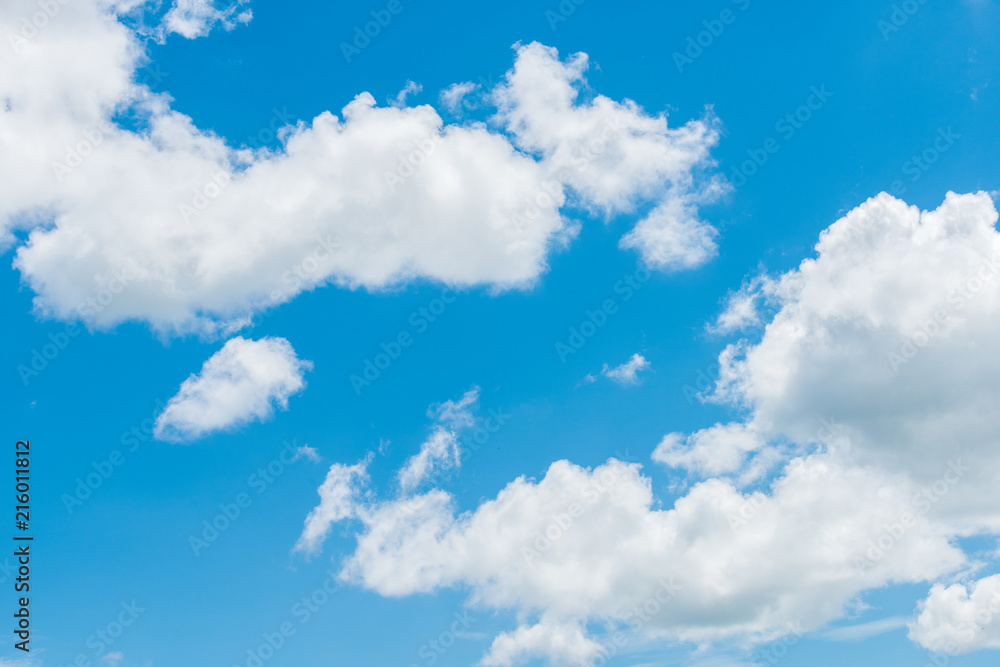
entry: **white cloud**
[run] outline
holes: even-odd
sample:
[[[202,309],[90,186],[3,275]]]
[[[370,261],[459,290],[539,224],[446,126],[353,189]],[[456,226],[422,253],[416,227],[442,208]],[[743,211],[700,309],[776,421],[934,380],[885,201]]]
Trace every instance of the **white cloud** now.
[[[685,438],[679,433],[667,436],[653,458],[703,474],[738,473],[744,477],[763,455],[771,465],[799,448],[817,447],[873,470],[891,471],[914,487],[910,510],[935,523],[946,537],[1000,533],[1000,495],[994,482],[1000,473],[1000,428],[992,404],[1000,357],[994,345],[1000,331],[1000,237],[995,206],[988,194],[949,195],[936,211],[921,211],[883,193],[865,203],[823,231],[816,248],[817,256],[778,278],[759,278],[744,288],[718,324],[719,330],[736,330],[735,324],[755,318],[733,314],[747,302],[769,302],[776,310],[757,342],[739,341],[720,354],[721,374],[711,399],[747,411],[746,421],[712,427]],[[1000,646],[1000,625],[984,622],[972,629],[972,618],[997,589],[1000,579],[988,577],[972,586],[935,584],[910,629],[910,638],[932,651],[967,651]],[[897,521],[877,539],[893,546],[911,539]],[[882,549],[875,546],[866,558],[876,560]]]
[[[173,4],[163,19],[163,28],[165,32],[170,32],[179,34],[186,38],[191,39],[207,35],[216,24],[220,24],[227,30],[233,29],[237,23],[242,24],[248,23],[252,18],[252,12],[248,9],[239,12],[240,7],[246,4],[248,0],[240,0],[221,9],[216,8],[214,0],[174,0]]]
[[[670,433],[664,437],[652,454],[652,460],[677,468],[682,468],[708,476],[732,473],[741,469],[749,453],[759,450],[764,446],[765,442],[753,425],[735,424],[720,424],[698,431],[685,437],[682,433]]]
[[[356,516],[358,499],[356,490],[368,480],[367,467],[371,461],[370,457],[352,466],[337,464],[332,465],[323,483],[318,491],[321,499],[320,504],[310,512],[306,519],[303,532],[295,546],[295,550],[311,554],[316,554],[335,523]]]
[[[463,395],[457,402],[447,401],[441,405],[432,407],[428,414],[438,421],[428,439],[421,445],[419,453],[409,458],[397,475],[401,490],[405,493],[410,493],[427,480],[441,467],[448,470],[460,468],[461,464],[458,436],[459,431],[474,424],[473,408],[478,402],[479,388],[475,387]]]
[[[431,106],[378,108],[370,93],[361,93],[336,116],[329,112],[280,130],[280,149],[239,150],[170,108],[170,98],[133,81],[144,56],[142,42],[99,0],[78,0],[61,6],[60,16],[17,48],[0,50],[0,98],[8,102],[0,118],[0,223],[10,244],[12,227],[31,230],[14,261],[42,314],[105,328],[130,320],[143,321],[166,333],[231,333],[257,311],[282,304],[302,292],[328,284],[378,290],[419,278],[457,286],[509,289],[530,287],[546,269],[549,251],[573,238],[577,225],[560,215],[570,187],[573,203],[608,214],[631,211],[646,201],[685,212],[659,244],[673,249],[648,256],[656,266],[690,266],[709,257],[700,238],[709,228],[692,219],[694,202],[715,187],[701,185],[718,132],[706,120],[668,129],[665,116],[649,116],[632,102],[617,103],[600,96],[588,103],[576,103],[577,90],[584,86],[584,55],[561,62],[555,51],[535,44],[518,49],[514,68],[495,95],[506,133],[482,124],[446,125]],[[175,29],[190,37],[205,32],[220,10],[202,1],[175,5]],[[0,6],[0,33],[19,33],[22,17],[38,9],[31,0],[13,0]],[[110,122],[115,113],[136,115],[143,130],[133,132]]]
[[[1000,575],[994,575],[972,582],[971,588],[961,584],[946,586],[937,583],[932,587],[926,599],[921,602],[918,617],[910,624],[909,638],[930,651],[958,655],[986,648],[1000,649]]]
[[[236,337],[229,341],[204,364],[199,374],[193,374],[183,382],[177,395],[172,397],[155,422],[155,436],[160,439],[179,441],[194,440],[210,433],[269,418],[275,405],[287,410],[288,398],[305,389],[304,372],[312,367],[311,362],[299,360],[289,342],[282,338],[265,337],[257,341]]]
[[[388,597],[462,587],[476,606],[516,612],[520,627],[497,638],[484,664],[506,665],[525,657],[575,659],[591,650],[600,637],[592,637],[582,628],[598,625],[610,632],[624,628],[643,641],[654,638],[698,642],[736,637],[757,642],[782,635],[790,621],[812,630],[841,615],[860,591],[890,583],[921,581],[956,569],[966,562],[961,552],[949,543],[945,529],[923,516],[916,516],[906,535],[874,562],[858,567],[858,560],[885,529],[911,510],[912,487],[905,480],[848,465],[823,454],[793,460],[768,493],[745,494],[721,479],[701,482],[666,510],[657,509],[651,485],[637,465],[611,460],[591,471],[560,460],[537,482],[521,477],[471,511],[458,513],[451,495],[437,488],[417,497],[365,501],[342,513],[362,520],[357,548],[344,567],[342,577]]]
[[[297,448],[293,461],[302,458],[306,458],[315,463],[318,463],[321,459],[321,457],[316,449],[308,445],[304,445]]]
[[[457,469],[461,463],[458,446],[458,434],[462,429],[473,426],[475,422],[473,411],[477,405],[480,389],[474,386],[456,401],[449,400],[429,407],[427,415],[434,420],[432,432],[416,454],[407,459],[397,476],[402,498],[406,498],[439,469]],[[307,516],[304,529],[294,550],[313,554],[319,551],[334,523],[353,518],[364,518],[367,511],[361,503],[360,489],[368,483],[367,469],[373,457],[371,452],[366,459],[352,466],[336,463],[332,465],[325,481],[318,491],[322,502]],[[409,511],[423,503],[404,504],[404,511]],[[379,453],[383,453],[383,442],[380,440]]]
[[[1000,371],[1000,354],[994,353],[1000,307],[1000,236],[995,227],[998,215],[988,194],[949,195],[937,210],[923,212],[885,194],[870,200],[825,230],[816,246],[817,256],[778,278],[772,292],[779,307],[758,342],[731,344],[719,358],[722,369],[712,400],[726,402],[750,411],[749,421],[765,440],[784,439],[802,446],[817,442],[849,452],[858,463],[906,473],[925,485],[940,479],[953,460],[973,468],[935,502],[933,512],[951,517],[957,530],[1000,530],[1000,496],[994,482],[1000,471],[1000,424],[993,416],[992,391]],[[835,430],[821,427],[823,419],[836,423]]]
[[[532,658],[542,658],[560,663],[585,665],[599,654],[601,648],[598,643],[588,638],[578,623],[553,623],[544,621],[531,626],[521,626],[511,632],[503,632],[495,638],[487,654],[480,663],[485,667],[506,667],[524,662]]]
[[[456,468],[460,466],[460,453],[457,439],[455,434],[441,427],[436,427],[429,438],[422,444],[419,453],[411,457],[403,468],[399,471],[398,478],[401,489],[405,492],[412,491],[431,476],[436,468],[443,465]]]
[[[634,210],[639,200],[659,203],[622,241],[622,247],[637,249],[648,264],[661,269],[687,268],[702,264],[715,254],[714,229],[697,218],[697,205],[715,199],[727,189],[722,178],[707,177],[704,172],[713,165],[708,151],[718,140],[717,126],[712,116],[674,128],[668,127],[666,115],[649,116],[630,99],[619,103],[599,94],[588,103],[578,103],[580,83],[589,64],[586,54],[577,54],[560,63],[554,49],[534,43],[518,47],[518,60],[494,95],[500,109],[498,116],[513,135],[518,147],[541,155],[550,178],[555,178],[571,187],[585,205],[607,213]]]
[[[422,86],[410,80],[408,80],[405,86],[398,92],[396,97],[393,102],[393,106],[400,108],[404,108],[406,105],[406,97],[411,94],[416,94],[422,91]]]
[[[624,385],[635,385],[640,382],[639,373],[650,368],[652,364],[639,353],[635,353],[628,361],[616,367],[611,367],[607,364],[604,364],[601,374],[617,383]]]
[[[960,549],[957,536],[1000,532],[996,478],[1000,471],[1000,429],[989,401],[1000,369],[1000,355],[994,354],[1000,300],[998,216],[988,195],[949,195],[938,210],[924,213],[884,194],[874,198],[829,227],[817,243],[817,255],[781,277],[752,280],[746,294],[774,309],[757,341],[734,342],[720,354],[721,373],[712,398],[745,411],[745,420],[715,425],[690,435],[668,434],[653,458],[706,478],[664,507],[637,466],[613,460],[591,471],[560,460],[538,481],[518,477],[496,496],[462,512],[452,495],[436,488],[414,497],[360,500],[352,513],[361,520],[357,549],[343,567],[343,578],[390,597],[456,587],[466,591],[471,604],[514,614],[518,627],[499,636],[484,661],[504,665],[524,658],[571,659],[617,629],[631,626],[640,638],[692,642],[763,642],[781,635],[789,621],[812,631],[860,606],[859,595],[872,588],[962,576],[978,567]],[[935,584],[910,628],[910,638],[935,651],[960,640],[968,622],[1000,587],[1000,574],[967,587]],[[640,624],[634,612],[664,581],[677,583],[679,591]],[[965,640],[961,651],[996,646],[998,625],[983,618],[982,629]],[[849,640],[898,627],[898,618],[834,632],[833,637]]]
[[[450,85],[440,93],[440,99],[444,107],[449,111],[454,114],[459,112],[467,96],[478,88],[477,84],[470,82],[463,82]]]
[[[635,228],[621,239],[620,247],[638,250],[643,258],[650,266],[662,269],[676,269],[693,268],[705,263],[716,254],[715,229],[697,218],[695,206],[687,202],[671,198],[640,221]]]
[[[475,420],[473,412],[478,403],[480,388],[476,386],[467,391],[456,401],[448,400],[436,405],[431,405],[426,414],[449,428],[456,430],[473,425]]]
[[[761,302],[769,302],[775,300],[777,296],[778,283],[766,275],[761,275],[742,285],[740,290],[730,294],[727,298],[724,310],[718,317],[715,323],[707,328],[710,332],[718,334],[727,334],[762,325],[762,316],[760,312]]]

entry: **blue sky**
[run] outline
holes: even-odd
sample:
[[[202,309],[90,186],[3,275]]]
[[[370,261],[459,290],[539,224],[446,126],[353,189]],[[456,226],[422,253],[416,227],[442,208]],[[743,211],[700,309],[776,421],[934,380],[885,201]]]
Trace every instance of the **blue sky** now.
[[[1000,626],[992,617],[949,655],[941,648],[998,584],[997,429],[990,419],[999,287],[976,263],[1000,248],[996,228],[1000,8],[991,1],[806,5],[749,0],[687,3],[515,2],[475,7],[447,2],[248,3],[237,6],[71,0],[19,45],[2,45],[0,192],[5,258],[2,386],[7,440],[31,438],[33,459],[32,653],[2,636],[0,665],[675,665],[799,665],[994,664]],[[634,124],[555,186],[564,200],[506,237],[506,224],[592,136],[611,118]],[[615,480],[535,563],[519,555],[603,469]],[[916,525],[885,558],[856,569],[857,547],[901,514],[917,513]],[[301,265],[326,233],[337,237],[336,267],[291,290],[284,269]],[[410,80],[419,86],[382,116],[361,109],[338,130],[320,127],[364,91],[387,110]],[[420,131],[440,142],[398,190],[378,188],[398,159],[421,152]],[[626,611],[674,577],[681,590],[635,630]],[[102,140],[64,179],[52,167],[97,126]],[[41,5],[19,0],[0,11],[4,35],[19,34]],[[351,383],[401,335],[407,341],[368,384]],[[342,46],[379,16],[388,22],[348,59]],[[744,498],[762,502],[762,522],[730,526]],[[75,306],[103,289],[114,292],[105,308],[87,317]],[[926,516],[907,499],[947,479]],[[885,358],[908,339],[922,348],[900,366]],[[478,84],[450,108],[440,93],[461,82]],[[570,355],[558,352],[589,321],[600,323]],[[192,217],[181,212],[195,190],[214,200]],[[561,85],[578,92],[565,110],[546,96]],[[125,617],[131,622],[111,643],[94,638]],[[972,468],[955,483],[946,468],[956,458]],[[945,308],[944,333],[920,328]],[[950,310],[958,283],[969,292],[962,310]],[[109,276],[128,266],[120,294]],[[15,603],[6,565],[4,604]]]

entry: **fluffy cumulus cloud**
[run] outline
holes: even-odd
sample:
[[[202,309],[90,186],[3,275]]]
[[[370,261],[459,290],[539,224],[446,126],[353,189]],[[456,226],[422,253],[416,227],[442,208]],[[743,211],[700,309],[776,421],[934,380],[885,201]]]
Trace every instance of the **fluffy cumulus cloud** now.
[[[653,452],[652,459],[672,467],[688,469],[707,476],[732,473],[742,468],[748,453],[761,449],[765,443],[752,425],[737,424],[717,424],[687,436],[677,432],[666,435]]]
[[[502,633],[495,638],[488,653],[480,663],[486,667],[506,667],[510,665],[522,663],[532,658],[541,658],[568,664],[586,664],[601,652],[601,645],[588,638],[578,623],[555,623],[543,621],[531,626],[522,626],[511,632]]]
[[[82,319],[98,329],[137,319],[166,332],[231,332],[257,313],[324,284],[380,289],[415,279],[507,290],[532,285],[546,268],[549,251],[571,240],[577,227],[560,212],[567,204],[611,215],[652,203],[655,210],[626,238],[653,265],[668,268],[694,267],[714,253],[713,230],[697,218],[697,205],[717,195],[721,186],[706,173],[717,132],[710,118],[668,128],[665,115],[649,115],[632,102],[578,98],[585,85],[586,56],[561,60],[554,50],[534,44],[517,48],[515,64],[500,86],[481,95],[498,107],[494,123],[446,124],[432,106],[377,106],[372,96],[362,91],[336,115],[329,112],[280,130],[281,145],[277,150],[237,148],[170,107],[170,98],[135,81],[145,53],[139,37],[116,18],[123,5],[105,0],[73,0],[42,27],[23,34],[22,20],[38,10],[33,0],[12,0],[0,6],[0,30],[14,41],[0,56],[0,224],[10,245],[15,229],[30,232],[17,249],[15,265],[35,294],[39,312],[64,319]],[[192,38],[217,24],[249,19],[241,5],[218,6],[204,0],[178,0],[164,17],[166,29]],[[139,130],[128,129],[111,120],[124,112],[138,120]],[[445,104],[457,104],[468,85],[445,95]]]
[[[698,642],[734,637],[764,639],[784,635],[789,621],[813,629],[842,614],[855,596],[867,588],[894,582],[918,581],[959,568],[965,560],[938,525],[919,515],[907,521],[908,538],[869,561],[870,542],[909,512],[909,488],[901,481],[895,486],[880,473],[846,466],[823,455],[795,459],[768,493],[745,493],[718,478],[700,483],[666,510],[657,508],[650,481],[638,466],[613,459],[590,471],[566,461],[555,462],[539,482],[519,478],[471,512],[458,513],[453,497],[438,488],[421,495],[361,503],[340,515],[360,519],[357,549],[343,567],[342,577],[390,597],[461,586],[468,590],[471,605],[515,612],[522,624],[495,639],[483,664],[504,666],[529,656],[578,660],[624,649],[624,641],[585,631],[589,623],[623,632],[631,643],[654,638]]]
[[[666,269],[697,266],[715,254],[714,229],[697,217],[697,205],[717,198],[727,187],[721,178],[707,177],[704,171],[713,164],[708,151],[719,139],[715,120],[710,117],[675,128],[668,127],[666,115],[649,116],[630,100],[619,103],[600,95],[585,103],[577,101],[588,64],[587,54],[578,54],[561,63],[555,50],[535,43],[519,48],[517,62],[494,94],[503,120],[519,148],[541,155],[548,177],[568,185],[584,205],[609,213],[634,210],[638,202],[653,202],[655,206],[622,241],[622,247],[636,248],[650,265]]]
[[[190,441],[216,431],[228,429],[257,420],[268,419],[275,406],[287,408],[289,397],[305,389],[304,373],[313,366],[311,362],[299,360],[287,339],[266,337],[257,341],[236,337],[229,341],[203,365],[200,373],[192,375],[182,383],[180,389],[156,419],[154,433],[157,438],[175,441]]]
[[[730,426],[732,431],[748,430],[769,441],[780,438],[807,448],[811,443],[848,451],[856,462],[904,472],[923,484],[939,486],[934,511],[956,521],[956,527],[969,531],[1000,529],[1000,499],[995,482],[1000,470],[1000,423],[993,417],[993,393],[1000,368],[1000,355],[993,353],[1000,303],[1000,237],[995,226],[998,216],[991,198],[986,194],[949,195],[935,211],[923,211],[884,194],[867,201],[824,231],[816,247],[816,257],[772,281],[759,283],[777,308],[758,340],[731,343],[720,357],[720,378],[710,399],[747,409],[750,416],[744,424]],[[965,471],[957,485],[941,482],[955,462]],[[684,449],[696,459],[697,439]]]
[[[996,229],[997,213],[988,194],[949,195],[937,210],[922,211],[884,194],[867,201],[822,232],[814,256],[786,275],[750,279],[737,296],[744,302],[721,331],[736,331],[740,322],[765,324],[755,339],[735,341],[720,353],[721,376],[707,399],[729,404],[747,416],[741,421],[717,424],[691,434],[671,433],[656,448],[653,459],[689,476],[679,498],[659,497],[637,463],[614,460],[590,470],[562,460],[552,464],[542,479],[517,478],[492,498],[463,511],[450,493],[439,488],[382,497],[354,492],[357,548],[342,565],[341,577],[387,597],[457,588],[467,591],[470,606],[510,612],[517,624],[495,638],[481,662],[503,666],[538,657],[549,662],[597,660],[649,640],[684,642],[765,641],[789,632],[814,630],[854,609],[864,591],[893,584],[927,582],[930,591],[910,622],[910,638],[933,652],[957,653],[997,646],[997,576],[949,586],[984,567],[983,554],[970,559],[957,542],[961,536],[997,534],[1000,515],[995,481],[1000,473],[1000,428],[990,407],[1000,356],[992,353],[998,330],[1000,236]],[[863,633],[901,627],[899,618],[857,632]]]
[[[913,486],[909,513],[933,520],[949,537],[1000,534],[1000,493],[995,482],[1000,475],[1000,426],[992,409],[1000,359],[993,349],[1000,330],[1000,241],[995,204],[988,194],[949,194],[937,209],[924,212],[884,193],[866,202],[823,231],[814,257],[782,276],[754,278],[732,300],[716,327],[733,332],[743,323],[768,322],[756,341],[735,341],[720,356],[721,376],[709,399],[746,410],[747,420],[713,427],[687,436],[671,433],[661,444],[653,458],[700,476],[735,473],[743,478],[751,468],[765,469],[802,448],[835,453],[854,465],[893,472]],[[970,586],[934,584],[910,630],[910,638],[929,649],[947,654],[1000,646],[991,614],[996,614],[996,577],[987,577]],[[910,537],[898,526],[874,541],[869,562]],[[760,314],[765,305],[774,311],[768,318]]]
[[[940,584],[934,585],[926,599],[921,602],[919,616],[910,624],[909,638],[931,651],[951,655],[962,654],[985,648],[1000,649],[1000,575],[993,575],[973,582],[969,587],[958,583],[947,586]]]

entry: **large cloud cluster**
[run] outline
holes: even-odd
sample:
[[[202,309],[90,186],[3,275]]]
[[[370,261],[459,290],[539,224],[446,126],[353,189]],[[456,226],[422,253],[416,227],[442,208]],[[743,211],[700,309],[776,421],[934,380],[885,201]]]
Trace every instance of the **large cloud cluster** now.
[[[506,289],[531,285],[546,268],[549,251],[573,237],[576,227],[560,211],[568,203],[611,214],[632,211],[645,201],[658,205],[625,239],[652,264],[667,269],[699,265],[714,254],[713,229],[696,217],[696,205],[719,194],[719,183],[706,173],[717,132],[709,119],[669,128],[664,115],[649,115],[632,102],[619,103],[602,96],[581,102],[586,56],[561,61],[555,51],[537,44],[518,47],[515,65],[500,87],[484,96],[499,105],[494,123],[446,124],[431,106],[378,107],[370,94],[361,92],[337,116],[326,111],[310,121],[280,128],[281,149],[241,150],[170,108],[170,100],[134,80],[144,56],[139,36],[116,19],[125,6],[99,0],[79,0],[61,5],[54,18],[0,54],[0,140],[0,228],[31,230],[15,261],[43,313],[107,328],[125,320],[140,320],[166,332],[233,330],[257,309],[271,307],[325,283],[378,289],[415,279]],[[221,10],[206,2],[178,2],[164,17],[163,29],[191,37],[204,34],[216,23],[250,19],[235,5]],[[18,34],[22,19],[38,10],[31,0],[15,0],[0,7],[0,32]],[[106,290],[117,275],[128,276],[126,287],[94,307],[83,306]],[[131,130],[112,121],[125,111],[137,118],[141,129]]]
[[[468,591],[470,605],[515,612],[520,626],[497,637],[482,663],[505,666],[534,657],[553,661],[599,661],[629,641],[764,641],[794,629],[813,630],[849,612],[864,591],[900,582],[936,582],[911,625],[910,637],[929,649],[953,654],[996,645],[995,601],[996,577],[972,580],[988,563],[964,554],[956,539],[967,534],[997,534],[1000,515],[996,482],[1000,472],[999,426],[992,410],[1000,360],[993,347],[998,333],[997,214],[989,195],[949,195],[936,211],[922,212],[886,195],[875,197],[830,226],[817,243],[817,256],[787,274],[749,280],[715,330],[738,330],[740,322],[769,322],[757,339],[733,342],[720,354],[721,376],[709,399],[731,404],[748,415],[743,421],[715,425],[693,434],[670,433],[654,452],[653,459],[686,476],[693,486],[664,509],[638,465],[613,459],[591,471],[559,460],[539,482],[519,477],[493,498],[464,513],[443,489],[361,502],[362,479],[345,480],[355,501],[348,516],[360,522],[357,549],[343,566],[342,577],[385,595],[397,596],[458,586]]]

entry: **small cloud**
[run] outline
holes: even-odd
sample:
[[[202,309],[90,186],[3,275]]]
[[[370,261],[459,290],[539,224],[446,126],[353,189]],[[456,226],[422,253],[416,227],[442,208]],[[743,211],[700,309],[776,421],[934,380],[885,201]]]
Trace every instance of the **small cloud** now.
[[[773,303],[778,295],[779,282],[762,273],[748,282],[744,283],[738,291],[732,292],[727,296],[724,310],[718,317],[715,323],[707,326],[708,333],[724,335],[748,329],[761,327],[763,323],[761,312],[762,304]]]
[[[406,106],[406,97],[411,94],[416,94],[422,91],[422,86],[410,80],[408,80],[404,88],[399,91],[396,96],[395,99],[390,101],[391,105],[398,108],[402,108]]]
[[[303,445],[298,448],[294,457],[293,458],[293,462],[301,458],[306,458],[315,463],[320,462],[321,458],[316,449],[308,445]]]
[[[307,516],[303,530],[293,550],[310,556],[319,552],[323,543],[336,523],[355,518],[367,521],[370,515],[364,504],[364,491],[370,480],[368,468],[376,456],[370,451],[364,459],[353,465],[335,463],[330,467],[325,480],[319,489],[320,503]],[[461,398],[430,406],[427,413],[435,422],[431,434],[421,446],[419,452],[408,459],[398,474],[400,490],[407,495],[440,470],[448,470],[460,467],[458,433],[475,424],[474,410],[478,403],[480,388],[475,386],[463,394]],[[380,439],[379,452],[388,451],[389,441]]]
[[[248,9],[239,12],[239,7],[249,0],[238,0],[221,9],[217,8],[212,0],[176,0],[164,17],[160,30],[164,33],[176,33],[188,39],[193,39],[207,35],[216,24],[221,24],[226,31],[232,30],[238,24],[248,24],[252,19],[252,11]]]
[[[636,385],[640,383],[639,373],[650,368],[652,364],[640,354],[636,353],[626,362],[616,367],[611,368],[608,364],[604,364],[600,375],[606,377],[619,384],[623,385]],[[584,380],[590,384],[598,379],[593,375],[588,375]]]
[[[738,472],[743,467],[749,455],[764,448],[765,438],[759,433],[756,425],[737,422],[724,424],[719,423],[689,435],[678,432],[669,433],[664,437],[651,455],[652,460],[674,468],[683,469],[705,476],[716,476]]]
[[[289,342],[283,338],[266,337],[257,341],[236,337],[227,342],[219,351],[206,361],[199,374],[193,374],[182,383],[179,390],[156,419],[154,434],[157,439],[179,442],[195,440],[212,432],[229,429],[256,420],[262,421],[270,417],[275,405],[287,410],[288,398],[305,389],[304,372],[312,368],[311,362],[300,360]]]
[[[448,401],[431,407],[427,414],[437,422],[430,436],[421,446],[419,453],[410,457],[398,474],[398,478],[401,490],[405,493],[411,492],[441,469],[450,470],[461,466],[458,436],[460,431],[475,424],[475,418],[472,411],[478,402],[480,391],[479,387],[473,387],[457,401]]]
[[[464,393],[458,401],[449,400],[430,407],[427,412],[428,416],[453,429],[473,425],[474,417],[471,410],[478,402],[480,390],[477,386]]]
[[[369,479],[367,469],[373,458],[370,453],[366,458],[352,466],[336,463],[332,465],[324,482],[318,490],[321,499],[320,504],[311,511],[306,519],[304,528],[293,550],[311,555],[317,553],[335,523],[355,517],[358,510],[358,498],[361,489]]]
[[[455,83],[440,93],[440,99],[443,105],[453,114],[457,114],[463,105],[467,96],[478,88],[478,85],[471,82]]]

